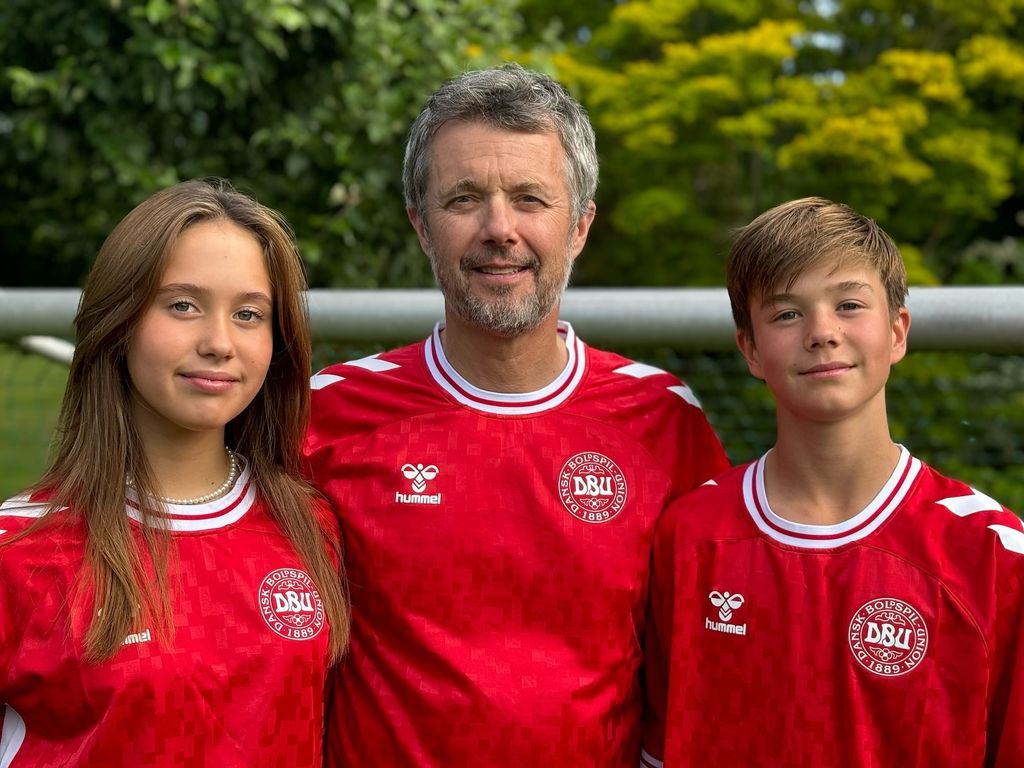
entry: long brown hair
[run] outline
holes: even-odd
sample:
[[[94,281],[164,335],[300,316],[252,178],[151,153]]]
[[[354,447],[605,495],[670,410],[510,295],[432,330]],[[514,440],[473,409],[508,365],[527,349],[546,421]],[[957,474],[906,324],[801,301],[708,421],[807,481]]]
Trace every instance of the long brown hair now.
[[[331,552],[340,564],[339,544],[312,512],[316,494],[299,477],[300,445],[308,417],[311,339],[304,293],[306,281],[294,239],[286,222],[276,213],[221,180],[193,180],[159,191],[138,205],[113,230],[101,248],[87,280],[75,320],[76,346],[60,415],[54,462],[34,488],[51,492],[49,519],[62,514],[83,515],[87,531],[85,584],[95,587],[94,612],[85,637],[86,656],[95,662],[111,657],[145,616],[165,631],[171,627],[167,565],[171,539],[152,511],[142,508],[144,552],[134,542],[125,508],[125,477],[134,478],[140,500],[155,498],[153,479],[131,412],[126,353],[132,334],[156,294],[170,250],[188,227],[208,220],[228,220],[250,232],[260,242],[274,293],[273,352],[266,380],[251,404],[226,426],[226,442],[249,461],[253,482],[278,525],[292,543],[319,588],[330,624],[330,654],[336,660],[348,645],[349,613],[341,569],[334,565]],[[151,584],[145,576],[144,555],[153,563],[156,579]]]

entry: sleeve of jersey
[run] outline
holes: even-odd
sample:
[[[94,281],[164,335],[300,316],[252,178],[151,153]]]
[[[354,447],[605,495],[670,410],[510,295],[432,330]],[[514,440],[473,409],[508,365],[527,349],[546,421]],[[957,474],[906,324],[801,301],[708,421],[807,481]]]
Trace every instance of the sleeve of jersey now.
[[[665,420],[657,438],[659,445],[654,449],[668,462],[673,484],[670,500],[683,495],[729,468],[730,463],[719,439],[713,430],[696,398],[688,387],[671,376],[664,376],[673,385],[666,388],[674,395],[667,398]]]
[[[308,481],[322,488],[320,481],[329,470],[330,461],[338,439],[350,431],[349,415],[351,410],[345,402],[345,378],[341,364],[326,368],[311,378],[311,408],[310,421],[305,434],[302,447],[302,472]]]
[[[1003,524],[990,525],[989,529],[997,534],[999,541],[995,555],[1000,564],[998,582],[995,586],[997,615],[991,657],[993,661],[990,676],[992,686],[986,764],[1002,768],[1013,766],[1024,766],[1024,527],[1014,515]]]
[[[15,605],[12,593],[17,580],[11,572],[10,561],[12,554],[11,550],[3,546],[3,541],[8,532],[0,529],[0,705],[3,705],[10,683],[9,674],[16,650],[17,627],[22,623],[15,614]],[[3,518],[0,518],[0,528],[3,524]]]
[[[645,623],[644,652],[644,708],[641,726],[642,730],[640,764],[644,768],[663,768],[665,731],[668,703],[668,689],[670,666],[675,586],[675,551],[673,530],[669,523],[672,519],[670,514],[662,517],[656,533],[653,548],[648,611],[648,617]]]

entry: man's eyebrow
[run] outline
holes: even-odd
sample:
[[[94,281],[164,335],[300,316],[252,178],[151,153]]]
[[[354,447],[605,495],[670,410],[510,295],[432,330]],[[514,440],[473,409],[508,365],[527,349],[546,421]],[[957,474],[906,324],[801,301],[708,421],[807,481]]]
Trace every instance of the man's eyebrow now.
[[[467,178],[463,178],[458,180],[450,186],[440,191],[442,197],[456,196],[469,191],[476,191],[477,187],[471,179]]]

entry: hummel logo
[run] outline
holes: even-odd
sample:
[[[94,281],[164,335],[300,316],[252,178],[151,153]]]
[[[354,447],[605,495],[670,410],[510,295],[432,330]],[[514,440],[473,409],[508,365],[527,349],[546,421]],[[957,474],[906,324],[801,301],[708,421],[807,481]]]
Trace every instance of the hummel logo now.
[[[412,481],[411,486],[413,493],[409,494],[399,491],[395,492],[395,502],[406,504],[420,504],[441,505],[441,493],[429,494],[425,493],[428,482],[433,480],[440,472],[437,466],[432,464],[426,465],[419,463],[415,465],[407,463],[401,467],[401,471],[405,478]]]
[[[425,466],[421,464],[414,465],[406,463],[401,469],[404,476],[408,479],[412,480],[412,490],[416,493],[422,493],[426,488],[426,482],[435,478],[439,472],[438,468],[434,465]]]
[[[705,627],[710,630],[727,634],[746,635],[747,624],[730,624],[733,617],[733,612],[739,610],[745,602],[743,595],[727,592],[721,592],[714,590],[707,595],[713,607],[718,608],[718,615],[721,621],[713,621],[709,618],[705,617]]]
[[[712,591],[709,595],[709,600],[714,606],[719,608],[719,614],[722,620],[727,622],[731,620],[733,610],[738,610],[744,603],[744,599],[742,595],[725,592],[724,594],[717,591]]]

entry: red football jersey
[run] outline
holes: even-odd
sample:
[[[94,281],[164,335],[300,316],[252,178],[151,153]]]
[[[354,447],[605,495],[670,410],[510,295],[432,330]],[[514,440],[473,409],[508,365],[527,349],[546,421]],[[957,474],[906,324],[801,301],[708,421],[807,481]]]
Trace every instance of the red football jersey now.
[[[353,611],[352,646],[339,668],[334,711],[328,723],[328,765],[435,766],[636,765],[639,746],[641,645],[653,524],[668,502],[727,466],[725,455],[690,390],[664,371],[585,346],[565,323],[560,328],[570,355],[565,369],[547,388],[529,394],[500,394],[473,388],[445,359],[437,331],[426,342],[328,369],[313,377],[313,415],[305,449],[313,479],[335,504],[342,524]]]
[[[763,484],[764,459],[730,471],[675,503],[663,516],[655,536],[647,649],[648,710],[644,728],[645,766],[950,766],[1024,766],[1024,591],[1024,530],[1019,519],[994,500],[925,466],[903,449],[898,466],[874,500],[852,519],[830,526],[801,525],[785,520],[769,507]]]
[[[138,626],[113,658],[97,665],[83,660],[83,640],[93,603],[91,593],[81,606],[71,602],[83,563],[85,527],[81,517],[60,510],[52,523],[0,549],[0,766],[14,768],[61,766],[231,767],[320,766],[328,633],[321,597],[290,544],[256,498],[246,468],[226,497],[204,505],[167,507],[173,545],[169,571],[175,631],[166,645],[151,626]],[[0,504],[0,543],[33,522],[45,509],[39,498],[19,497]],[[135,507],[127,509],[137,522]]]

